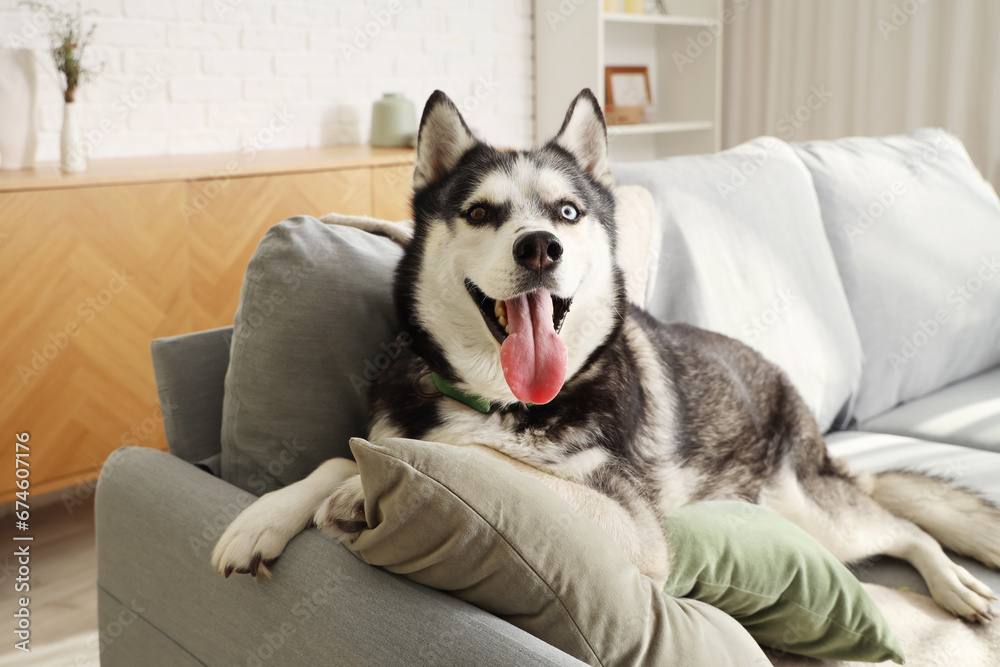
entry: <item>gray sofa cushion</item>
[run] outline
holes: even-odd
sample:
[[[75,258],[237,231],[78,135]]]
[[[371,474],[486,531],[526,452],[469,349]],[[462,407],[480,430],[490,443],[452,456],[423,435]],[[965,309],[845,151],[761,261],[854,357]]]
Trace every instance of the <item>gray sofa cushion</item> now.
[[[736,338],[755,348],[787,372],[825,432],[851,397],[861,377],[861,345],[823,226],[809,173],[788,145],[769,136],[714,155],[680,157],[650,162],[613,165],[613,172],[618,182],[645,186],[655,195],[660,237],[654,241],[646,308],[659,319],[686,322]]]
[[[976,448],[1000,452],[1000,367],[964,380],[926,396],[907,403],[862,424],[862,430],[884,433],[890,433]]]
[[[923,471],[947,477],[966,487],[980,491],[991,501],[1000,504],[1000,454],[895,435],[852,431],[829,434],[826,440],[830,451],[834,456],[843,457],[855,467],[875,472],[900,468]],[[897,588],[905,586],[915,592],[930,595],[922,577],[908,564],[890,557],[881,557],[855,567],[855,572],[861,580]],[[1000,574],[971,559],[951,554],[952,558],[995,591],[1000,592]]]
[[[195,462],[219,455],[221,450],[220,439],[222,421],[223,385],[228,366],[232,327],[217,329],[153,340],[151,350],[161,413],[166,437],[171,453],[189,462]],[[129,442],[129,436],[123,436],[122,445],[139,445],[139,441]]]
[[[271,228],[261,241],[248,266],[235,319],[229,366],[226,376],[222,428],[222,477],[228,481],[258,495],[301,479],[327,458],[350,455],[349,438],[367,434],[367,386],[400,350],[390,284],[402,251],[393,241],[352,228],[326,225],[311,217],[293,217]]]
[[[956,381],[1000,364],[1000,207],[997,195],[976,169],[959,140],[943,131],[926,129],[904,136],[810,142],[795,147],[811,172],[822,211],[823,219],[862,341],[866,361],[855,408],[855,417],[862,423],[900,403],[920,397]]]

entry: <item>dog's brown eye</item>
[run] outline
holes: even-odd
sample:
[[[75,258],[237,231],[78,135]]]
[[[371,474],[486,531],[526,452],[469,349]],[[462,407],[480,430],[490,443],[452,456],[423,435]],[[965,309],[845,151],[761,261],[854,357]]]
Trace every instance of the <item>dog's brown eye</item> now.
[[[579,217],[579,212],[576,207],[568,203],[564,203],[560,208],[560,214],[563,219],[570,221],[574,221]]]
[[[488,213],[485,207],[478,206],[470,210],[468,214],[469,219],[474,222],[480,222],[485,221],[488,216]]]

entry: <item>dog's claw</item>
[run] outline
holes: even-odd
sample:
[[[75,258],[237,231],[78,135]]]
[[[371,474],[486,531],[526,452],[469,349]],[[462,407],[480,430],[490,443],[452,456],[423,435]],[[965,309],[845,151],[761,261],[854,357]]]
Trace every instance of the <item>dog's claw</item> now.
[[[249,566],[249,572],[253,577],[257,577],[258,573],[258,569],[261,563],[262,559],[262,554],[258,551],[253,557]]]
[[[233,573],[234,567],[230,565],[225,568],[224,573],[224,578],[228,579],[231,574]]]
[[[981,624],[983,624],[993,621],[993,616],[988,612],[980,612],[975,615],[975,621]]]

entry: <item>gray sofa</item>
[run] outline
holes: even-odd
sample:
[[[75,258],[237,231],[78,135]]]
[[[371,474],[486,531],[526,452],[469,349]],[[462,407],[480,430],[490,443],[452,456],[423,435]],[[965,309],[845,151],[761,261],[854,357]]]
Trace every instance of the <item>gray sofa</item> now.
[[[232,520],[255,496],[217,478],[225,383],[233,330],[229,327],[154,341],[152,351],[170,454],[143,448],[123,447],[108,459],[99,482],[96,503],[100,626],[121,631],[102,633],[102,665],[428,665],[575,665],[584,664],[492,615],[451,597],[365,564],[328,537],[309,529],[295,538],[273,568],[274,580],[224,579],[214,572],[208,559],[215,541]],[[813,403],[818,415],[827,414],[830,450],[864,469],[917,468],[946,475],[1000,503],[1000,367],[986,367],[968,377],[965,358],[940,372],[936,389],[917,396],[899,396],[889,408],[870,416],[858,400],[873,381],[869,342],[861,311],[865,295],[852,293],[850,269],[837,258],[853,320],[850,333],[860,342],[845,390],[850,396],[833,401],[827,391]],[[651,276],[646,302],[659,317],[676,316],[678,309],[696,324],[712,325],[690,304],[701,301],[696,289],[691,302],[663,295],[677,293],[679,279],[674,267]],[[860,579],[927,594],[927,588],[911,566],[884,557],[856,568]],[[822,215],[836,255],[836,211],[823,187],[823,173],[802,171],[817,190],[807,197]],[[676,193],[646,182],[657,197],[658,210],[680,218]],[[955,558],[998,592],[1000,576],[977,563]],[[715,186],[698,163],[669,161],[671,168]],[[676,226],[660,239],[664,248],[697,245]],[[632,165],[615,170],[619,181],[640,182],[659,166],[643,170]],[[832,165],[822,147],[795,147],[804,165],[813,159]],[[1000,301],[985,299],[969,303],[985,318],[996,318]],[[789,174],[779,172],[775,181],[784,187]],[[693,261],[673,256],[672,267]],[[963,376],[955,382],[946,378],[949,371]],[[728,175],[730,166],[722,162],[719,173]],[[748,154],[735,152],[736,165]],[[667,219],[660,226],[681,224]],[[866,403],[877,406],[880,395]]]

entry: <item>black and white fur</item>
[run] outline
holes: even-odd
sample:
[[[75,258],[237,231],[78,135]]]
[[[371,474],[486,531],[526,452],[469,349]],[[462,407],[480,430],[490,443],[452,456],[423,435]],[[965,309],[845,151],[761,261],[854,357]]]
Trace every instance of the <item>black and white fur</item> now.
[[[484,448],[540,480],[603,527],[639,569],[661,584],[669,572],[668,547],[659,519],[680,506],[703,499],[737,498],[771,507],[809,532],[846,564],[884,553],[911,562],[926,580],[936,602],[960,617],[980,621],[992,620],[992,591],[947,557],[940,544],[1000,568],[1000,510],[970,492],[949,486],[946,480],[910,472],[858,473],[829,455],[815,420],[785,374],[750,348],[730,338],[683,324],[663,324],[625,300],[621,267],[615,263],[615,215],[604,120],[597,99],[586,89],[573,102],[555,139],[535,151],[498,150],[474,138],[453,103],[438,91],[428,100],[421,123],[414,179],[415,236],[398,268],[394,293],[400,321],[415,342],[396,364],[385,371],[371,392],[370,440],[399,436]],[[355,463],[334,458],[301,482],[263,496],[231,525],[216,545],[212,561],[219,573],[259,573],[311,521],[348,540],[365,526],[363,496]],[[500,335],[477,303],[471,284],[490,300],[504,300],[543,286],[570,305],[559,334],[568,348],[569,366],[564,387],[549,404],[529,406],[518,402],[506,383],[499,359]],[[517,264],[511,250],[516,239],[533,230],[556,235],[563,250],[555,265],[535,272]],[[466,391],[488,398],[497,409],[486,415],[450,398],[416,390],[432,369]],[[474,206],[488,210],[483,221],[469,219]],[[562,215],[568,203],[580,214],[572,222]]]

